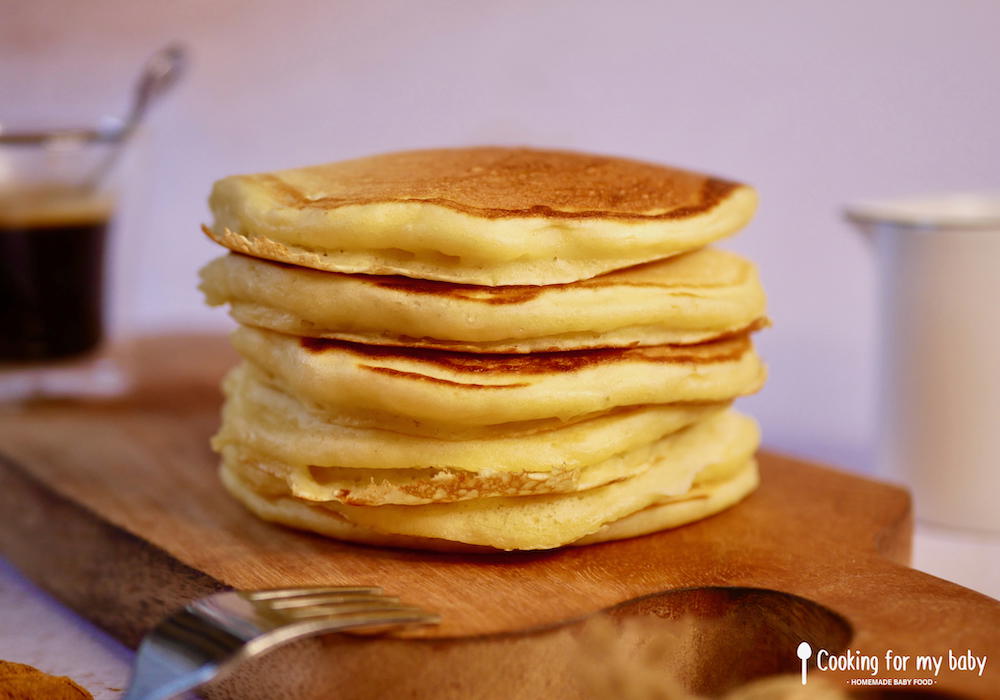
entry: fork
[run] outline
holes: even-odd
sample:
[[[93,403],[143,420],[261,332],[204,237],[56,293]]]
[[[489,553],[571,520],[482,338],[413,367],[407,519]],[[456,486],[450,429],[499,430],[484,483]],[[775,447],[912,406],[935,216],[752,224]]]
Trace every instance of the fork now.
[[[130,685],[121,700],[164,700],[220,677],[233,670],[239,662],[262,654],[286,642],[323,633],[355,629],[386,629],[407,625],[437,624],[440,616],[415,607],[401,604],[398,598],[384,595],[378,587],[314,587],[304,588],[221,592],[201,598],[167,617],[148,633],[139,646]]]

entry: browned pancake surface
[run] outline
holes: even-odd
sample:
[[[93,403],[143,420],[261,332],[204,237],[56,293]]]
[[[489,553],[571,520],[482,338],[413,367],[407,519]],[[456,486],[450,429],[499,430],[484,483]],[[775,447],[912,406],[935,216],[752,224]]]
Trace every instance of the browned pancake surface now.
[[[333,209],[345,206],[389,202],[417,202],[435,204],[484,218],[527,217],[556,218],[681,219],[705,212],[727,197],[740,184],[685,170],[622,158],[561,151],[497,147],[420,150],[386,154],[310,167],[296,171],[323,184],[322,193],[305,194],[278,173],[245,176],[268,184],[287,207]]]
[[[376,346],[332,339],[298,338],[300,345],[310,352],[319,353],[331,350],[345,351],[371,361],[390,359],[417,361],[441,366],[456,372],[484,375],[526,375],[576,371],[589,366],[632,361],[640,362],[677,364],[682,363],[707,364],[731,361],[739,358],[751,349],[750,332],[745,331],[724,339],[696,345],[616,348],[524,354],[520,355],[485,353],[472,354],[427,348],[411,348],[392,346]],[[388,368],[373,368],[360,363],[361,368],[384,370]],[[391,370],[395,374],[410,374]]]

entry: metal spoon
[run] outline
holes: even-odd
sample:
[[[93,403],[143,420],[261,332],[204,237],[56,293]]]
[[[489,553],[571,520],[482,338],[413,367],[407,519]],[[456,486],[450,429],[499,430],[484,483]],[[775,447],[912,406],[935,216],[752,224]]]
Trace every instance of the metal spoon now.
[[[187,66],[187,56],[184,47],[178,44],[170,44],[156,53],[148,59],[140,76],[134,87],[131,109],[124,120],[103,134],[105,140],[112,142],[109,152],[84,181],[83,188],[90,191],[95,190],[115,164],[153,102],[169,91],[179,80]]]

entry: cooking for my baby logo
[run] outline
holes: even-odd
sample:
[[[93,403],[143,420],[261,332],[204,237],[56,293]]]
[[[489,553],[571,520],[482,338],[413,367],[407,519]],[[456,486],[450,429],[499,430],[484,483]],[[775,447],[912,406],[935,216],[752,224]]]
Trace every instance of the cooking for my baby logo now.
[[[946,654],[932,655],[902,655],[890,648],[879,654],[868,654],[856,649],[833,653],[821,648],[815,651],[808,642],[804,641],[798,645],[796,652],[801,662],[801,677],[803,685],[807,684],[810,661],[820,671],[856,672],[858,676],[847,681],[851,686],[926,686],[935,684],[940,674],[945,671],[975,674],[982,677],[986,669],[988,660],[986,655],[978,656],[970,649],[958,651],[950,649]],[[892,673],[892,677],[879,677],[886,673]],[[913,672],[913,676],[900,675]]]

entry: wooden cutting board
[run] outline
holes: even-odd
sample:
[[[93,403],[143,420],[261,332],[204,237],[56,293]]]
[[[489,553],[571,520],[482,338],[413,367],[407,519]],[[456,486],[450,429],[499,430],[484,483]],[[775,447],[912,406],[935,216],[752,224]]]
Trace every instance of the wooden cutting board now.
[[[442,625],[393,637],[332,636],[299,642],[243,667],[234,676],[204,691],[216,698],[521,697],[628,697],[629,688],[675,680],[699,693],[718,694],[765,674],[798,673],[797,645],[804,640],[835,653],[848,648],[869,655],[911,655],[905,679],[929,675],[914,671],[915,655],[944,655],[945,663],[933,689],[983,698],[1000,694],[1000,602],[906,567],[912,533],[911,500],[900,489],[773,454],[761,454],[763,486],[746,501],[719,516],[675,530],[616,543],[538,553],[447,555],[353,546],[257,521],[224,493],[215,476],[216,460],[206,444],[218,421],[218,379],[235,358],[220,337],[175,336],[144,340],[136,348],[142,376],[133,396],[101,403],[48,403],[0,413],[0,551],[54,595],[131,646],[164,614],[195,597],[228,587],[251,589],[294,585],[373,584],[442,615]],[[989,656],[985,675],[948,669],[948,650]],[[814,671],[810,678],[822,676],[837,685],[869,673]]]

